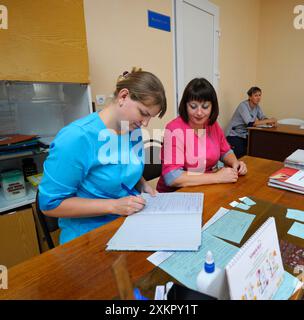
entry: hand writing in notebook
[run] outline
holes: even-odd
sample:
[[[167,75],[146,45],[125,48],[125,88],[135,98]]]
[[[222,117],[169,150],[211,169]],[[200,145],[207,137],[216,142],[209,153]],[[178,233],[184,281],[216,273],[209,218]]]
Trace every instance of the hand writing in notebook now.
[[[142,210],[145,207],[146,201],[140,196],[131,195],[129,196],[118,199],[111,199],[108,201],[112,201],[112,212],[116,214],[124,216],[128,216],[138,212]]]

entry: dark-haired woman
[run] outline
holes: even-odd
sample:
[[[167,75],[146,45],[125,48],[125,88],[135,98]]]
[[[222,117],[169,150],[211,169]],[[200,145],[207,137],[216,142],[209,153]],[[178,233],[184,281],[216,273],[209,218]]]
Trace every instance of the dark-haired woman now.
[[[269,126],[276,126],[278,121],[274,118],[268,118],[264,115],[260,106],[259,105],[261,98],[262,92],[260,88],[256,87],[252,87],[247,91],[248,99],[240,103],[233,115],[227,128],[226,132],[227,140],[231,146],[237,158],[239,158],[247,154],[248,128],[258,126],[264,125]]]
[[[168,123],[165,130],[164,137],[164,142],[161,153],[162,167],[162,174],[158,182],[157,189],[160,192],[169,192],[181,187],[221,183],[232,183],[238,181],[238,175],[242,175],[246,174],[247,170],[245,163],[237,160],[226,139],[222,130],[217,122],[219,111],[217,96],[213,87],[206,79],[200,78],[195,78],[185,88],[182,99],[179,106],[179,112],[180,116]],[[220,159],[226,166],[218,170],[217,165]]]

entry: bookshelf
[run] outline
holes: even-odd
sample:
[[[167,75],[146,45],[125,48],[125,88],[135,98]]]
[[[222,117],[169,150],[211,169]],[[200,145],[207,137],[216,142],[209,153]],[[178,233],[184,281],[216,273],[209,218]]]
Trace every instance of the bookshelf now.
[[[0,173],[5,171],[17,169],[22,171],[22,160],[25,158],[33,158],[39,173],[43,173],[43,164],[49,152],[48,146],[60,130],[68,124],[93,112],[91,97],[90,86],[86,84],[74,83],[63,83],[12,81],[0,81],[0,136],[4,137],[8,135],[18,134],[25,135],[36,135],[40,141],[47,148],[33,149],[20,149],[13,153],[2,153],[0,156]],[[27,183],[27,193],[26,197],[11,201],[7,201],[4,197],[2,188],[0,186],[0,213],[17,209],[35,202],[36,190]]]
[[[49,149],[42,149],[42,147],[40,151],[25,151],[18,153],[16,153],[8,155],[1,155],[0,157],[0,161],[6,161],[4,160],[14,159],[30,157],[46,154],[49,152]]]

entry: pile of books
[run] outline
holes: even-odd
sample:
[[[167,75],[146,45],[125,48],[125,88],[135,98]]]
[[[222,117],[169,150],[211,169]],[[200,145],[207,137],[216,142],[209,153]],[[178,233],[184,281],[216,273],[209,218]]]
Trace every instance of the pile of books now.
[[[0,159],[6,159],[13,158],[17,156],[23,156],[32,155],[36,151],[40,151],[40,144],[38,138],[39,137],[35,135],[31,135],[11,134],[13,135],[0,136]]]
[[[304,150],[300,149],[298,149],[285,159],[284,164],[285,167],[288,167],[297,169],[304,170]]]
[[[304,150],[299,149],[295,151],[295,152],[285,159],[284,163],[284,167],[272,174],[269,178],[268,185],[274,187],[283,189],[299,193],[304,194]]]

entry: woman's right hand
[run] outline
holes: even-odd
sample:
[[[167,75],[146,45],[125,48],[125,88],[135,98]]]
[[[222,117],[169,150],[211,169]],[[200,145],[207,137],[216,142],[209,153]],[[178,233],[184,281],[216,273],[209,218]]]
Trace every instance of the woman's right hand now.
[[[144,208],[146,201],[140,196],[127,196],[129,197],[125,197],[118,199],[113,200],[113,208],[112,212],[119,215],[124,216],[128,216],[140,211]]]
[[[277,127],[277,119],[275,118],[269,118],[271,119],[267,119],[267,124],[274,125],[272,126]]]
[[[238,178],[238,175],[237,171],[232,168],[227,167],[223,167],[225,168],[222,168],[218,171],[215,173],[216,177],[217,183],[232,183],[237,182]]]

